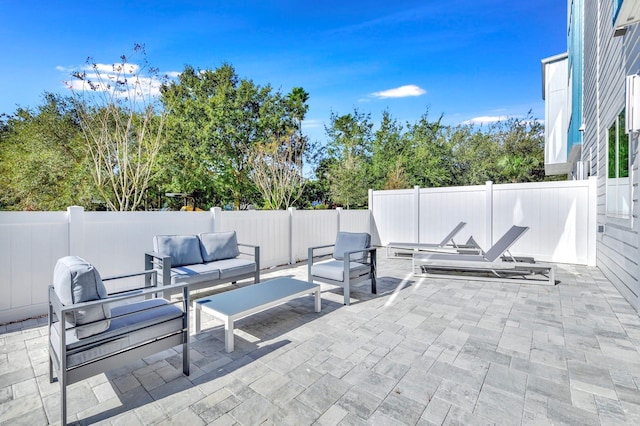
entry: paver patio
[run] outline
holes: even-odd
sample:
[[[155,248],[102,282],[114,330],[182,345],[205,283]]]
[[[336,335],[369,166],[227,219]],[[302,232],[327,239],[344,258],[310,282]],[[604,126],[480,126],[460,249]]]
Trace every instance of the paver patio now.
[[[324,285],[322,313],[314,313],[313,297],[306,297],[236,322],[235,352],[225,353],[223,325],[203,314],[203,333],[192,335],[191,376],[183,376],[177,348],[68,387],[69,417],[83,424],[272,424],[276,425],[387,424],[640,424],[640,317],[596,268],[559,264],[557,278],[562,282],[554,287],[536,285],[412,277],[410,261],[402,259],[386,259],[379,253],[378,295],[371,295],[366,282],[352,290],[352,306],[342,306],[342,290]],[[46,317],[0,326],[0,424],[42,425],[59,423],[59,386],[48,382]],[[264,272],[262,280],[283,275],[306,279],[306,264]]]

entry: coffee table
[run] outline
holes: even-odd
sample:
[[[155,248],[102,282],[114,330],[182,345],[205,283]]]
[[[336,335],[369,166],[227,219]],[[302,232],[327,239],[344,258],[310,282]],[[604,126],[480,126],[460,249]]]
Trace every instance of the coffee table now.
[[[195,313],[196,333],[201,331],[201,312],[203,311],[212,316],[223,321],[225,328],[225,346],[226,352],[232,352],[234,348],[234,321],[281,304],[295,298],[310,294],[315,294],[315,312],[321,312],[320,285],[290,278],[282,277],[261,283],[255,284],[194,300],[193,307]]]

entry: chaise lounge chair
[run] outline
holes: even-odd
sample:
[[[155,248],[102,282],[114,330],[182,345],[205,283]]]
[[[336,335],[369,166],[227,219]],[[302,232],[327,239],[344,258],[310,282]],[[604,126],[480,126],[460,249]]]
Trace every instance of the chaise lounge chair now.
[[[521,279],[512,281],[547,283],[555,286],[555,265],[541,263],[537,263],[531,258],[521,258],[513,256],[509,253],[509,248],[530,228],[518,226],[512,226],[485,254],[437,253],[413,253],[413,274],[440,275],[444,273],[453,278],[476,278],[481,275],[480,279],[493,278],[500,278],[521,277]],[[542,275],[545,279],[532,279],[532,275]]]
[[[387,258],[389,258],[392,250],[396,258],[401,255],[410,256],[414,251],[435,251],[446,248],[452,249],[463,248],[463,246],[457,245],[453,239],[460,231],[460,230],[466,226],[466,222],[460,222],[450,233],[446,235],[440,243],[419,243],[397,242],[391,242],[387,244],[386,250]]]

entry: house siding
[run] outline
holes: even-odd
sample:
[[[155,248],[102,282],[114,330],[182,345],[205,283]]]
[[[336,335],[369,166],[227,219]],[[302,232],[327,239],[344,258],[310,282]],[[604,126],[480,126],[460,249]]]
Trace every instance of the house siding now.
[[[608,129],[625,106],[625,75],[640,73],[640,25],[631,25],[624,37],[614,37],[612,0],[600,0],[584,2],[584,70],[583,101],[585,129],[583,139],[582,161],[591,161],[590,174],[598,176],[597,195],[597,224],[604,227],[604,231],[598,234],[597,253],[597,265],[636,310],[640,310],[640,289],[638,260],[640,256],[638,241],[638,174],[637,141],[638,135],[632,135],[630,154],[634,160],[630,167],[632,190],[631,218],[625,219],[607,216],[606,198],[608,141]]]

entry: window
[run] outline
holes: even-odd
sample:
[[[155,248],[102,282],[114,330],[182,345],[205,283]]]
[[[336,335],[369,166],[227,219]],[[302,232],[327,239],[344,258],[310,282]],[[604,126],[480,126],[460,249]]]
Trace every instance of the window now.
[[[626,133],[625,128],[625,110],[623,109],[621,113],[615,119],[608,131],[607,179],[607,214],[611,216],[625,217],[629,217],[630,213],[630,205],[631,193],[629,173],[629,137]]]

